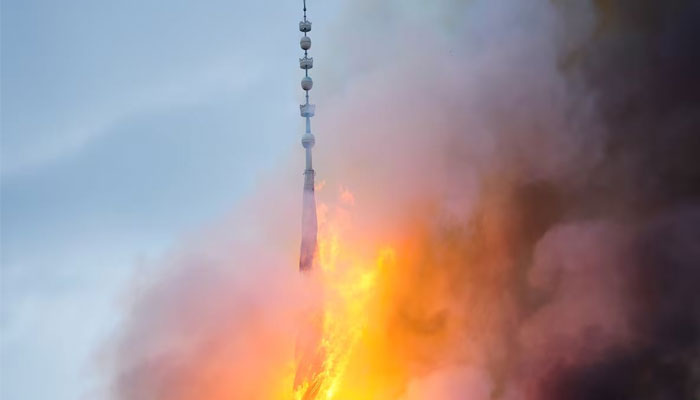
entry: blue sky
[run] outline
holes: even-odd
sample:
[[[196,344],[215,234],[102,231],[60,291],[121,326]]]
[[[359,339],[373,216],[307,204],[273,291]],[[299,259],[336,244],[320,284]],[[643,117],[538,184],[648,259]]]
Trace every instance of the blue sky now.
[[[294,151],[300,151],[297,104],[301,97],[297,24],[302,1],[181,1],[7,0],[2,3],[2,176],[1,193],[2,261],[0,317],[0,399],[86,399],[103,377],[95,367],[98,351],[120,319],[119,299],[139,269],[164,253],[180,237],[228,212],[241,196],[255,189],[255,178],[270,172]],[[316,35],[338,10],[336,3],[322,2],[311,13]]]

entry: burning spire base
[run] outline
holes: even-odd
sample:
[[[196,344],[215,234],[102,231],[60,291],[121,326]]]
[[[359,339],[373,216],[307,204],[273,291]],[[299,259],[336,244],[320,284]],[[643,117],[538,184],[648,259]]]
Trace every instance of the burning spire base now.
[[[317,250],[317,220],[314,187],[314,179],[315,173],[313,169],[309,169],[304,172],[305,177],[304,181],[302,213],[302,237],[299,266],[299,270],[302,272],[310,271],[313,266]]]

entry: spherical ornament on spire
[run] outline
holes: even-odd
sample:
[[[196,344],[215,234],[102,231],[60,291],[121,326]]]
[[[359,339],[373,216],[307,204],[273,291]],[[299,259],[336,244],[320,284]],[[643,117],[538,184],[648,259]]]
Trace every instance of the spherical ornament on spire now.
[[[315,144],[315,137],[313,134],[306,132],[302,137],[302,141],[301,139],[302,146],[306,149],[312,148]]]
[[[313,81],[310,76],[305,76],[301,81],[301,86],[303,90],[308,91],[312,89],[313,85]]]
[[[311,41],[310,37],[306,36],[303,36],[300,41],[300,45],[303,50],[309,50],[311,46]]]

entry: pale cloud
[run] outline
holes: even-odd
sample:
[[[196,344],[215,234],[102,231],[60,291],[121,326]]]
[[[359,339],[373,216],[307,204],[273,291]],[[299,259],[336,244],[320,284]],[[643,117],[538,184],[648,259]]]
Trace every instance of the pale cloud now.
[[[253,63],[244,69],[240,59],[222,60],[219,64],[204,66],[197,71],[186,75],[160,77],[150,85],[145,87],[136,87],[114,93],[98,102],[86,104],[84,108],[75,110],[75,117],[62,126],[57,124],[42,132],[2,132],[6,134],[35,138],[35,140],[21,142],[16,146],[3,150],[2,175],[5,179],[22,170],[41,167],[80,151],[91,140],[105,134],[120,121],[137,115],[170,108],[195,105],[218,93],[244,90],[259,81],[262,75],[262,70],[260,62]]]

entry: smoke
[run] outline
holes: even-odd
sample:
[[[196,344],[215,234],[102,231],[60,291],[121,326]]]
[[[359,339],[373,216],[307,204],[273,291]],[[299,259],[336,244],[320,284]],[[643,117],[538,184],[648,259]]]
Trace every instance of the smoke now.
[[[352,1],[332,38],[316,50],[334,65],[318,66],[316,172],[328,186],[319,191],[319,223],[342,220],[344,248],[365,256],[391,246],[393,259],[379,267],[366,316],[367,327],[345,369],[361,398],[412,399],[694,399],[700,396],[700,243],[700,109],[700,47],[700,7],[697,2],[602,0],[587,2],[534,0],[405,2]],[[269,199],[299,198],[299,176],[285,172],[270,181],[232,218],[194,244],[184,244],[147,284],[141,285],[115,343],[113,394],[114,399],[279,398],[292,386],[295,332],[300,312],[310,301],[296,270],[300,203]]]

